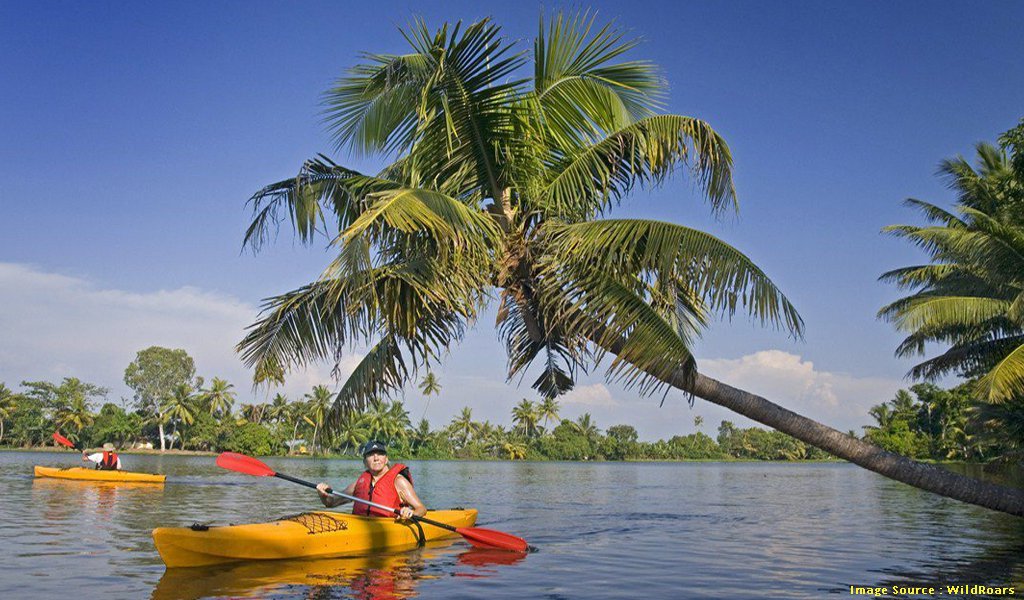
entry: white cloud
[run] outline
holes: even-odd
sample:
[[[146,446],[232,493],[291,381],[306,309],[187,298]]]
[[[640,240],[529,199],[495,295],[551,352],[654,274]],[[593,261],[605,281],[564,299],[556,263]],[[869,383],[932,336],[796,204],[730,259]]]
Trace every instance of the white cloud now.
[[[195,359],[198,373],[208,379],[216,375],[235,383],[239,402],[253,402],[250,390],[251,375],[233,349],[259,311],[256,307],[231,296],[202,290],[193,287],[145,292],[105,289],[86,279],[40,271],[24,265],[0,263],[0,380],[15,389],[23,380],[57,380],[70,375],[111,389],[111,400],[132,395],[123,382],[123,371],[140,349],[155,345],[184,349]],[[293,374],[281,391],[295,399],[318,383],[338,387],[330,378],[330,365]],[[340,370],[344,376],[351,372],[361,357],[353,355],[343,359]]]
[[[602,384],[587,385],[578,386],[560,398],[560,402],[565,405],[579,405],[601,407],[607,407],[618,406],[619,404],[613,397],[608,388]]]
[[[797,355],[778,350],[764,350],[735,359],[703,359],[698,362],[700,369],[709,376],[764,397],[784,407],[843,431],[853,429],[859,432],[862,425],[870,423],[868,411],[873,405],[888,401],[903,384],[900,380],[856,376],[846,373],[815,370],[814,363]]]

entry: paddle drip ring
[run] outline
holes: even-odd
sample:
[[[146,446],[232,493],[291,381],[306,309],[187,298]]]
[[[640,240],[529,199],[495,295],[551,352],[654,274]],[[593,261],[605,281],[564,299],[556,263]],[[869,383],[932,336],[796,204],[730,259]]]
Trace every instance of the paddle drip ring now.
[[[324,513],[301,513],[299,514],[283,517],[279,520],[293,521],[305,527],[310,535],[347,530],[347,521],[332,515]]]

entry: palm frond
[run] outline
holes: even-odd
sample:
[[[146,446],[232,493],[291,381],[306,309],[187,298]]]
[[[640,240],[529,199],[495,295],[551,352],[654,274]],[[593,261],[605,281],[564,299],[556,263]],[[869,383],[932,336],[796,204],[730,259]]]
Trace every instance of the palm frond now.
[[[680,165],[688,166],[697,185],[707,197],[716,212],[731,204],[735,207],[735,191],[732,179],[732,158],[727,144],[709,125],[698,119],[676,115],[659,115],[640,120],[608,134],[604,139],[569,154],[550,165],[551,180],[544,186],[540,207],[548,216],[569,221],[579,221],[603,212],[619,201],[637,185],[659,185]]]
[[[924,215],[929,221],[941,223],[946,226],[966,226],[966,223],[956,215],[931,203],[913,198],[909,198],[904,201],[904,205],[916,209]]]
[[[414,374],[406,363],[397,339],[392,336],[387,336],[381,340],[366,354],[348,377],[336,396],[331,411],[331,422],[337,423],[343,414],[354,411],[364,411],[372,400],[390,396],[395,392],[401,390]]]
[[[803,323],[796,310],[786,297],[752,261],[733,247],[704,232],[669,223],[645,220],[603,220],[585,223],[569,224],[548,223],[544,227],[552,252],[567,264],[581,265],[620,277],[653,277],[660,280],[680,282],[684,290],[690,290],[710,311],[732,316],[741,307],[761,323],[780,326],[797,336],[802,335]]]
[[[348,146],[358,153],[386,152],[390,149],[406,149],[411,145],[417,118],[416,109],[420,98],[422,86],[427,82],[435,68],[433,57],[429,54],[415,53],[402,55],[366,55],[367,62],[356,66],[323,95],[323,117],[337,148]]]
[[[1012,398],[1024,396],[1024,342],[1008,353],[983,376],[977,381],[977,387],[986,401],[993,403],[1004,402]]]
[[[327,229],[348,227],[363,211],[367,195],[384,190],[400,187],[399,182],[377,177],[369,177],[338,165],[323,155],[306,161],[296,177],[265,186],[248,200],[253,209],[253,218],[242,244],[256,251],[277,232],[286,215],[301,242],[310,243],[319,229],[325,237]]]
[[[615,131],[636,120],[651,116],[660,103],[665,85],[651,62],[635,61],[611,64],[615,60],[639,44],[638,40],[623,41],[624,35],[609,24],[593,32],[595,17],[585,13],[570,15],[559,13],[548,22],[547,31],[542,17],[534,48],[534,90],[539,110],[547,130],[556,140],[560,147],[570,147],[581,140],[598,137],[603,133]]]
[[[563,300],[553,321],[561,328],[593,341],[600,348],[594,355],[595,362],[600,362],[607,351],[616,355],[607,369],[608,380],[619,382],[628,388],[636,386],[641,394],[649,394],[663,387],[679,369],[691,374],[695,372],[696,364],[689,348],[689,341],[680,336],[680,332],[632,288],[624,285],[596,269],[570,268],[546,273],[543,296],[553,299],[560,296]]]
[[[427,235],[436,242],[440,251],[449,250],[483,254],[498,244],[499,232],[492,219],[481,211],[467,206],[458,200],[441,193],[423,189],[400,188],[373,193],[370,197],[372,203],[351,225],[339,234],[338,241],[343,244],[358,237],[366,231],[375,241],[385,240],[395,231],[408,235],[415,234]]]
[[[896,305],[884,308],[880,314],[884,319],[893,323],[898,330],[911,331],[934,325],[956,325],[968,327],[986,323],[1003,315],[1009,304],[1002,300],[983,297],[961,296],[935,296],[928,294],[918,294]]]

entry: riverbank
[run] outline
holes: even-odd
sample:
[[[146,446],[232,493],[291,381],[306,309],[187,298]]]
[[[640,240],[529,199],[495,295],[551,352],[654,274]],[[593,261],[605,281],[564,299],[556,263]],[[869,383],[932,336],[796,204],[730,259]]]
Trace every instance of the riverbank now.
[[[661,460],[649,459],[598,460],[570,460],[548,459],[513,460],[495,457],[475,457],[436,459],[438,458],[420,458],[394,453],[391,458],[397,460],[438,460],[448,462],[468,461],[473,462],[563,462],[590,463],[620,462],[629,463],[795,463],[810,464],[844,462],[840,459],[764,460],[740,458],[665,459]],[[123,455],[208,456],[217,456],[219,452],[171,449],[162,451],[158,449],[128,449],[116,451]],[[261,458],[281,458],[331,460],[359,460],[358,455],[332,454],[261,455]],[[42,447],[0,447],[0,452],[68,453],[73,451],[61,446],[46,446]]]
[[[220,453],[208,451],[178,450],[178,449],[162,451],[158,449],[126,449],[124,450],[116,449],[116,453],[124,455],[166,455],[189,456],[215,456]],[[42,447],[0,447],[0,452],[29,452],[52,453],[76,453],[76,451],[62,446],[53,447],[49,446]],[[89,448],[89,450],[100,450],[97,448]]]

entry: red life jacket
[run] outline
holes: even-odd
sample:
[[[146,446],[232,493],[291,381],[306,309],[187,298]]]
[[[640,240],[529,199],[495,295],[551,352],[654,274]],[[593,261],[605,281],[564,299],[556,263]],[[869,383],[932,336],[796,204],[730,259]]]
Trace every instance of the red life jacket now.
[[[103,456],[101,462],[97,465],[97,469],[106,470],[117,470],[118,456],[114,451],[103,451]]]
[[[395,486],[395,479],[398,475],[402,475],[412,484],[412,479],[408,467],[400,463],[392,464],[389,469],[375,484],[371,485],[373,475],[368,471],[364,471],[357,480],[353,495],[361,499],[372,501],[379,504],[399,508],[404,505],[400,500],[398,492]],[[356,501],[353,506],[353,514],[358,515],[391,517],[395,516],[393,512],[385,511]]]

